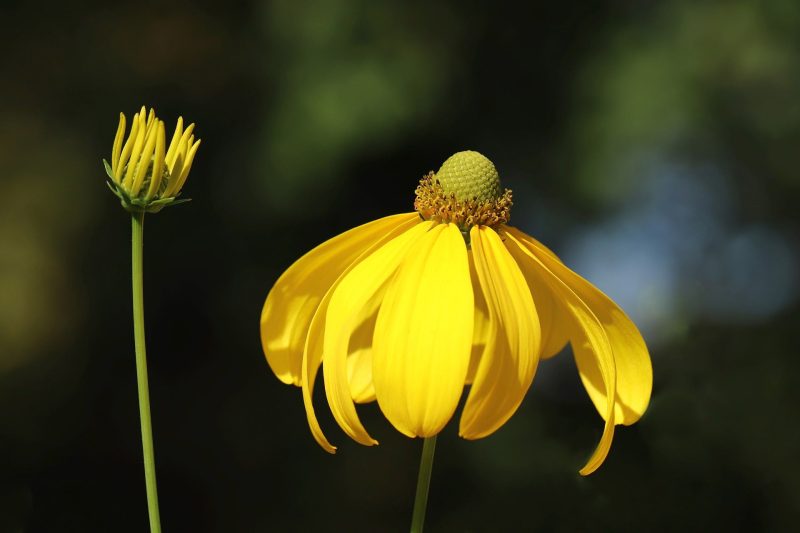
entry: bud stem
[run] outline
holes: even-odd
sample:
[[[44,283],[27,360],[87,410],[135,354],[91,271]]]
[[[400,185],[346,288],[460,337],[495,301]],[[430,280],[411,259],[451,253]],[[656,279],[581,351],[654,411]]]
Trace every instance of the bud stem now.
[[[422,533],[424,525],[430,482],[437,435],[434,436],[425,438],[424,441],[418,477],[414,508],[412,518],[411,533]]]
[[[151,533],[160,533],[161,531],[157,491],[153,441],[151,421],[145,340],[143,289],[143,212],[133,212],[132,217],[132,288],[134,335],[140,418],[149,519]]]

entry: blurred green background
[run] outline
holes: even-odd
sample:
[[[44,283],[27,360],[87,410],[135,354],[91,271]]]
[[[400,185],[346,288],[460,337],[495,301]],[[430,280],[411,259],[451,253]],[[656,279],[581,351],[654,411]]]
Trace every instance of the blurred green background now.
[[[555,2],[495,5],[487,2],[249,1],[225,2],[4,2],[0,10],[0,422],[0,532],[143,531],[147,528],[131,329],[129,219],[105,186],[101,159],[109,156],[119,113],[153,105],[170,130],[179,114],[194,122],[203,143],[184,191],[194,202],[147,218],[145,237],[145,284],[151,393],[163,524],[166,531],[217,532],[302,531],[405,531],[408,527],[421,445],[396,433],[371,405],[361,411],[381,447],[355,445],[337,429],[317,388],[322,424],[340,451],[331,457],[318,448],[308,432],[299,389],[284,386],[271,374],[261,352],[257,325],[264,297],[283,269],[312,246],[356,224],[411,208],[417,180],[455,151],[474,148],[491,157],[516,197],[512,223],[549,244],[573,267],[617,300],[640,326],[651,349],[656,379],[651,407],[639,424],[618,431],[608,462],[588,479],[576,474],[598,439],[602,424],[581,386],[569,353],[541,365],[529,395],[516,416],[494,435],[477,443],[460,440],[452,423],[439,439],[428,513],[428,531],[784,531],[800,520],[798,280],[800,105],[800,4],[794,0]]]

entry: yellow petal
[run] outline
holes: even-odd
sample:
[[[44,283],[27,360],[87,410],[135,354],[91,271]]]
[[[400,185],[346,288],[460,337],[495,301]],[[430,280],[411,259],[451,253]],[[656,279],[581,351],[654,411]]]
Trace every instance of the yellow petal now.
[[[131,153],[136,140],[137,139],[140,126],[139,115],[138,113],[133,115],[131,126],[131,130],[122,149],[118,163],[118,164],[114,173],[116,182],[121,184],[126,164],[128,164]]]
[[[157,140],[157,127],[154,127],[156,121],[153,121],[147,129],[145,144],[140,157],[140,162],[136,170],[133,181],[130,188],[130,192],[132,196],[138,195],[146,177],[151,164]]]
[[[180,153],[176,155],[176,159],[169,173],[169,180],[162,196],[166,198],[175,196],[178,191],[177,185],[180,178],[180,172],[183,167],[183,157]],[[174,174],[172,169],[174,169]]]
[[[548,359],[560,353],[569,341],[569,319],[563,315],[561,307],[558,303],[555,295],[544,285],[534,282],[528,284],[534,297],[542,326],[542,340],[541,359]]]
[[[524,268],[523,271],[537,307],[542,328],[542,351],[541,358],[548,359],[560,353],[569,341],[569,327],[570,318],[564,316],[556,297],[539,276],[531,275]],[[557,255],[548,248],[537,241],[542,252],[550,257],[553,261],[561,262]],[[511,232],[518,231],[514,227],[504,227]],[[526,234],[519,232],[514,235],[529,238]]]
[[[591,310],[562,279],[549,269],[558,262],[549,257],[537,257],[525,244],[514,236],[521,234],[512,228],[505,228],[503,235],[505,239],[505,245],[520,265],[542,278],[573,319],[571,338],[573,347],[585,351],[596,361],[603,385],[609,396],[614,396],[616,387],[616,372],[612,348],[603,326]],[[586,465],[579,471],[583,475],[588,475],[597,469],[605,459],[609,451],[613,439],[615,420],[615,412],[613,404],[608,404],[607,409],[602,414],[605,421],[604,430],[599,443]]]
[[[191,123],[186,129],[183,133],[177,144],[176,157],[179,155],[185,160],[189,145],[189,139],[192,135],[195,125],[194,123]],[[176,167],[172,168],[177,172],[181,170]]]
[[[489,435],[505,423],[518,407],[532,382],[538,362],[541,335],[537,312],[530,292],[521,271],[495,231],[487,227],[475,227],[469,231],[476,273],[488,308],[490,330],[487,348],[481,358],[460,422],[460,435],[468,439],[476,439]]]
[[[489,314],[486,302],[482,292],[475,268],[472,249],[468,253],[471,283],[474,297],[474,311],[473,332],[472,351],[466,379],[466,384],[471,384],[474,380],[481,357],[489,345],[490,326],[489,321]]]
[[[170,170],[170,181],[164,193],[165,198],[177,195],[186,180],[191,163],[189,157],[193,158],[196,151],[199,146],[199,142],[193,143],[194,138],[192,133],[196,124],[192,123],[186,129],[177,141],[175,145],[175,150],[171,158],[167,158],[167,163]],[[190,157],[189,152],[193,149]]]
[[[615,420],[617,424],[629,425],[637,421],[647,409],[652,389],[652,365],[646,345],[638,329],[626,314],[607,296],[586,280],[565,266],[543,245],[531,237],[512,228],[507,229],[520,241],[585,302],[604,327],[613,351],[616,370]],[[600,414],[607,412],[607,400],[600,370],[594,357],[580,346],[574,351],[583,384]]]
[[[395,227],[410,220],[415,220],[415,214],[409,213],[382,218],[352,229],[321,244],[300,258],[283,273],[269,292],[262,310],[260,324],[262,347],[270,367],[279,379],[288,384],[300,385],[301,361],[309,325],[319,303],[341,273],[364,251]]]
[[[155,113],[154,108],[151,108],[148,114],[147,123],[146,123],[148,130],[150,129],[155,122]]]
[[[124,114],[120,113],[118,126],[112,150],[112,159],[111,163],[112,169],[112,174],[116,180],[119,162],[126,126],[126,119]]]
[[[176,127],[165,158],[169,171],[172,172],[172,168],[180,140],[183,134],[183,118],[179,117],[177,121]]]
[[[192,163],[196,153],[201,143],[199,138],[189,149],[186,159],[183,163],[179,179],[177,180],[175,188],[172,192],[172,196],[181,191],[187,179],[192,166]]]
[[[148,200],[157,194],[163,178],[163,172],[165,160],[165,130],[163,121],[159,120],[157,125],[156,138],[156,146],[155,148],[153,174],[147,193]]]
[[[138,125],[136,137],[133,146],[124,179],[123,178],[122,184],[125,189],[129,190],[133,181],[135,171],[139,164],[140,155],[144,145],[146,134],[146,120],[144,116],[144,108],[143,108],[138,117]]]
[[[542,279],[541,276],[535,274],[531,269],[521,269],[533,298],[538,314],[542,334],[540,359],[548,359],[561,352],[569,340],[571,318],[565,314],[562,306],[558,302],[553,292]]]
[[[342,271],[325,294],[314,313],[306,338],[302,360],[301,375],[301,383],[303,399],[309,426],[313,436],[317,442],[322,448],[330,453],[335,453],[336,448],[332,446],[323,433],[316,417],[313,402],[313,392],[317,373],[323,357],[323,350],[325,327],[325,320],[329,303],[335,289],[343,278],[348,273],[362,260],[370,255],[385,244],[406,231],[414,225],[419,223],[420,219],[416,213],[407,213],[403,219],[403,215],[396,215],[400,221],[359,254],[357,258]]]
[[[376,399],[372,375],[372,350],[369,346],[368,348],[361,348],[350,353],[347,359],[347,374],[351,397],[355,403],[369,403]]]
[[[471,353],[473,328],[473,297],[466,246],[458,227],[453,224],[438,224],[419,238],[405,258],[388,288],[378,313],[373,344],[373,377],[377,401],[386,418],[401,432],[408,436],[428,437],[437,434],[451,418],[457,406],[463,390]]]
[[[347,356],[350,337],[363,317],[365,307],[377,307],[386,283],[394,274],[405,255],[412,250],[413,245],[433,224],[429,222],[420,222],[387,243],[357,264],[351,271],[344,276],[334,290],[329,303],[325,319],[324,348],[325,360],[323,366],[326,395],[333,415],[346,434],[361,444],[372,445],[377,443],[365,430],[356,412],[347,379]],[[373,375],[375,372],[375,354],[373,345]]]
[[[347,362],[348,374],[348,381],[350,388],[351,396],[356,403],[367,403],[375,400],[375,394],[372,376],[372,346],[373,336],[377,315],[377,309],[364,308],[363,313],[372,312],[357,326],[350,339]]]

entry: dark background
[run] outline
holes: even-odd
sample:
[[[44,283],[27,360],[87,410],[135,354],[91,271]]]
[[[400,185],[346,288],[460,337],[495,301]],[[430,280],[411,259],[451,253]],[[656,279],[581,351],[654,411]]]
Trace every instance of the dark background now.
[[[428,515],[428,531],[786,531],[800,519],[798,293],[798,157],[800,141],[800,4],[794,0],[555,2],[518,4],[283,0],[271,2],[3,2],[0,14],[0,532],[146,531],[147,518],[138,421],[131,323],[129,218],[106,188],[101,158],[109,158],[118,115],[152,105],[171,130],[179,114],[194,122],[203,143],[183,193],[194,201],[146,218],[145,293],[152,406],[163,526],[167,532],[402,531],[408,528],[421,443],[398,435],[371,404],[360,412],[381,446],[362,448],[341,434],[317,393],[323,426],[340,452],[331,457],[316,446],[307,428],[299,389],[284,386],[271,374],[261,352],[257,325],[263,300],[279,274],[307,249],[350,227],[388,214],[411,210],[417,180],[455,151],[470,148],[488,154],[515,195],[512,223],[549,244],[573,267],[617,300],[641,327],[651,351],[656,379],[650,409],[637,426],[619,429],[609,459],[597,473],[585,479],[576,474],[595,445],[603,424],[582,389],[569,353],[541,365],[530,394],[515,417],[493,436],[477,442],[459,440],[452,423],[439,438]]]

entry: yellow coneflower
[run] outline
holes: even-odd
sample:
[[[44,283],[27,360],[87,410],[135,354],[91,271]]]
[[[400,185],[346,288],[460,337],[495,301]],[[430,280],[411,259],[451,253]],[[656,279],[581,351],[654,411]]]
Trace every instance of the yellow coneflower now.
[[[153,108],[147,114],[144,105],[138,113],[134,114],[130,131],[126,140],[126,116],[120,112],[118,127],[113,146],[110,165],[104,160],[111,190],[119,197],[123,206],[130,211],[157,212],[166,206],[189,201],[177,199],[190,171],[192,163],[201,141],[194,139],[193,131],[195,124],[190,124],[184,131],[182,117],[178,118],[177,125],[169,146],[166,148],[164,123],[156,117]]]
[[[609,452],[615,425],[637,422],[648,406],[652,384],[652,369],[646,345],[635,325],[615,303],[594,286],[565,266],[553,252],[530,236],[510,226],[511,190],[502,191],[495,166],[478,152],[468,151],[452,155],[437,172],[426,175],[416,189],[415,212],[389,216],[352,229],[318,246],[294,263],[277,281],[267,297],[261,316],[261,338],[268,364],[281,381],[301,387],[313,438],[328,452],[336,451],[318,426],[311,395],[319,367],[323,368],[326,396],[334,417],[346,434],[363,445],[377,444],[361,423],[354,404],[376,401],[391,425],[409,437],[435,437],[452,418],[466,385],[470,386],[459,424],[460,437],[477,440],[494,432],[514,414],[531,385],[539,360],[553,357],[570,341],[582,382],[605,423],[599,446],[579,473],[586,475],[599,468]]]
[[[131,216],[132,288],[134,335],[134,346],[137,374],[139,405],[144,467],[149,519],[151,533],[161,533],[160,514],[158,501],[147,370],[144,321],[143,280],[143,226],[145,214],[158,212],[165,207],[187,201],[178,197],[191,169],[192,162],[201,142],[193,137],[194,123],[183,129],[183,119],[179,118],[170,145],[166,148],[164,123],[157,118],[152,108],[148,113],[143,106],[133,117],[131,129],[126,140],[126,117],[120,112],[119,123],[112,149],[111,164],[103,160],[109,179],[108,186]]]

